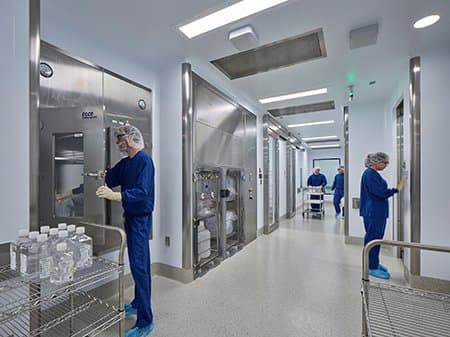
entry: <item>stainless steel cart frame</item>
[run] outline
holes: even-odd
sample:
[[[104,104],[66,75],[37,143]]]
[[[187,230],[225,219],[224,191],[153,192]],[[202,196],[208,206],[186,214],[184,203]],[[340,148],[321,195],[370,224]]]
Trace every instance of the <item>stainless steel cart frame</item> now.
[[[450,336],[450,295],[383,283],[370,282],[369,277],[369,252],[375,245],[384,245],[439,252],[450,253],[450,247],[439,246],[407,242],[384,240],[373,240],[364,247],[362,266],[362,336],[367,337],[390,336],[430,337],[441,336]]]
[[[322,186],[309,186],[303,188],[302,193],[303,200],[302,205],[302,215],[304,219],[305,214],[309,217],[310,214],[315,214],[320,215],[321,219],[323,219],[325,211],[324,210],[324,190]],[[317,209],[313,210],[312,205],[318,205]],[[317,196],[319,199],[312,199],[312,196]]]
[[[63,337],[68,336],[77,337],[96,336],[102,332],[114,326],[118,326],[118,336],[123,337],[125,333],[124,292],[124,253],[126,242],[125,232],[121,228],[85,222],[81,222],[80,224],[100,230],[117,232],[120,237],[120,243],[117,263],[98,257],[94,257],[92,266],[76,272],[75,277],[71,282],[61,285],[57,285],[34,278],[28,279],[23,277],[16,271],[10,269],[10,265],[0,266],[0,336],[15,337],[38,337],[42,336],[53,337]],[[110,281],[118,277],[118,294],[119,306],[115,306],[92,295],[91,291],[100,285]]]

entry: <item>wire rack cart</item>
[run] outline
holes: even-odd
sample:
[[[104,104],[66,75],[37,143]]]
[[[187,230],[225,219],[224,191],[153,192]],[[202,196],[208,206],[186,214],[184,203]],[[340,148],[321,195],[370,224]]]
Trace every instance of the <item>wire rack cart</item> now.
[[[302,193],[302,197],[303,201],[302,206],[302,213],[303,219],[305,216],[316,215],[321,217],[319,218],[323,218],[325,213],[324,208],[324,191],[322,186],[309,186],[303,188]],[[313,205],[317,205],[317,209],[312,207]]]
[[[25,279],[16,270],[11,270],[9,265],[0,266],[0,337],[59,337],[72,336],[76,337],[95,336],[117,324],[119,337],[123,337],[125,329],[124,314],[124,258],[124,250],[126,242],[126,236],[122,229],[115,227],[83,222],[83,225],[98,229],[117,232],[121,238],[118,261],[114,262],[98,257],[94,257],[92,266],[76,272],[73,282],[57,286],[45,280],[34,279]],[[92,295],[92,290],[102,284],[117,278],[118,280],[119,307],[110,304]]]
[[[376,245],[384,245],[439,252],[450,253],[450,247],[445,247],[414,243],[385,240],[375,240],[368,243],[363,251],[362,296],[362,337],[385,337],[389,336],[396,337],[438,337],[450,336],[450,295],[384,283],[369,282],[368,252]]]

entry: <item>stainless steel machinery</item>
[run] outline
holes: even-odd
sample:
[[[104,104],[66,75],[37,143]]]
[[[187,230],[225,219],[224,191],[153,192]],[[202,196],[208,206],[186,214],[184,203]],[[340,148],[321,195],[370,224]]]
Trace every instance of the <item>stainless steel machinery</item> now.
[[[256,158],[256,116],[191,71],[189,64],[183,64],[183,268],[193,272],[193,277],[197,277],[256,238],[257,217],[256,182],[257,175]]]
[[[114,130],[121,125],[129,123],[138,127],[143,133],[147,152],[151,152],[151,90],[100,67],[70,55],[47,43],[41,42],[40,67],[39,113],[40,123],[39,184],[39,224],[55,225],[61,221],[68,223],[86,221],[117,226],[122,226],[122,206],[118,203],[112,203],[96,197],[95,190],[104,183],[104,170],[112,166],[121,159],[115,143]],[[107,251],[118,245],[109,235],[107,231],[97,230],[93,235],[97,251]]]

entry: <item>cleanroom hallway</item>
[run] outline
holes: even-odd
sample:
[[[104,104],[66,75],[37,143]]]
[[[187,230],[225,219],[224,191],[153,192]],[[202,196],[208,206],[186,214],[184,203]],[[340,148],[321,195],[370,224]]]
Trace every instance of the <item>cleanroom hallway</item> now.
[[[151,336],[160,337],[235,337],[247,336],[268,337],[291,337],[296,336],[319,337],[356,337],[360,335],[361,313],[360,295],[361,255],[361,246],[345,245],[342,234],[343,220],[336,220],[331,205],[327,205],[325,220],[303,220],[299,210],[294,218],[281,221],[280,228],[268,236],[263,235],[230,259],[200,278],[189,284],[183,284],[161,277],[153,277],[153,304],[155,315],[155,329]],[[396,259],[383,257],[383,261],[393,270],[400,270]],[[130,288],[126,293],[127,301],[133,296]],[[394,272],[393,278],[400,278],[402,274]],[[134,324],[134,319],[127,320],[127,326]]]

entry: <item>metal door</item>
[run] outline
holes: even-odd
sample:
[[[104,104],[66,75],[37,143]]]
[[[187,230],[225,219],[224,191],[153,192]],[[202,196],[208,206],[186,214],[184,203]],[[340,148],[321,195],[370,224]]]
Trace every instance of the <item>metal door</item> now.
[[[246,244],[257,238],[257,156],[257,121],[256,116],[249,112],[246,112],[245,125],[245,131],[246,135],[245,139],[245,155],[244,159],[245,169],[245,175],[242,188],[242,194],[244,213],[243,218],[244,216],[244,239]]]
[[[81,109],[77,108],[40,108],[41,123],[40,146],[40,170],[41,174],[40,183],[40,223],[54,225],[60,222],[75,222],[83,220],[102,224],[105,223],[105,205],[104,200],[97,197],[95,193],[96,189],[104,183],[102,174],[105,166],[104,135],[102,131],[103,123],[101,118],[102,112],[100,107],[94,107]]]
[[[267,146],[267,156],[265,159],[265,165],[267,165],[267,176],[265,177],[266,189],[267,193],[265,197],[267,208],[267,215],[265,218],[264,229],[264,233],[268,234],[278,227],[279,219],[279,190],[278,186],[279,176],[279,142],[278,137],[274,134],[269,133],[267,141],[265,146]]]

